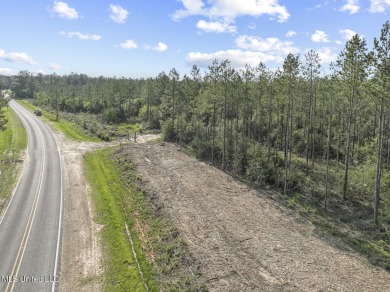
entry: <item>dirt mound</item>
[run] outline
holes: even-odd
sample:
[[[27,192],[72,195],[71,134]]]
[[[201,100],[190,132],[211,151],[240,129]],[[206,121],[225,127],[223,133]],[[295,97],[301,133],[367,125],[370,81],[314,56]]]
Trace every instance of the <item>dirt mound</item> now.
[[[263,194],[253,190],[221,171],[186,155],[177,146],[167,143],[155,144],[154,143],[124,145],[126,152],[130,154],[144,183],[144,187],[176,224],[184,240],[200,265],[201,277],[212,291],[383,291],[390,291],[390,273],[370,265],[368,261],[334,238],[319,236],[314,227],[300,217]]]

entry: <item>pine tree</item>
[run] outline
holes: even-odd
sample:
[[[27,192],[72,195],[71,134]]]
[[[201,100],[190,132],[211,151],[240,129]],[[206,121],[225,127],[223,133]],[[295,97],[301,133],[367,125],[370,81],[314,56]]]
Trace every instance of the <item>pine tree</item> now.
[[[376,90],[374,93],[376,97],[376,102],[379,106],[379,116],[377,136],[377,160],[374,193],[374,220],[376,224],[379,224],[380,195],[381,187],[382,165],[382,159],[384,120],[384,109],[389,98],[390,82],[390,22],[388,21],[382,26],[381,35],[379,39],[374,39],[375,72]]]

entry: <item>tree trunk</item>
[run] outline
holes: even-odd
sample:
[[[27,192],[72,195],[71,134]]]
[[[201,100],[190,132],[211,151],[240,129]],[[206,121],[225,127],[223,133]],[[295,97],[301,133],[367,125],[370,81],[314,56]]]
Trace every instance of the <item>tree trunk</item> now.
[[[375,182],[374,203],[374,220],[375,224],[379,225],[379,216],[380,198],[380,194],[382,167],[382,149],[383,127],[383,95],[382,98],[380,107],[379,122],[378,139],[377,137],[378,145],[377,159],[376,176]]]
[[[346,144],[345,163],[344,179],[343,188],[343,197],[344,201],[347,197],[348,183],[349,166],[350,160],[350,142],[352,117],[352,111],[349,112],[349,113],[347,129],[346,138]]]

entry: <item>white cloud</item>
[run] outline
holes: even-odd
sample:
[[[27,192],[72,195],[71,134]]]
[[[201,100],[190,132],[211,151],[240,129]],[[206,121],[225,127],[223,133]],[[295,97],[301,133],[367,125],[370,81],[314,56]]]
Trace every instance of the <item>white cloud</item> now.
[[[340,10],[341,11],[349,11],[350,15],[351,14],[357,13],[360,9],[359,2],[358,0],[346,0],[346,4],[341,7]]]
[[[281,62],[284,58],[280,59],[279,57],[261,52],[246,51],[238,49],[233,50],[218,51],[213,53],[190,52],[187,56],[185,61],[189,64],[196,64],[202,67],[206,67],[210,65],[214,59],[223,60],[227,59],[231,62],[232,66],[241,68],[248,64],[252,66],[256,66],[261,62],[268,62],[272,61]]]
[[[70,7],[69,6],[67,3],[63,2],[59,2],[55,1],[53,7],[49,10],[52,12],[58,15],[59,17],[67,19],[77,19],[79,18],[79,14],[78,13],[74,8]]]
[[[7,53],[3,50],[0,50],[0,59],[2,59],[9,62],[21,62],[26,63],[30,65],[35,65],[36,63],[31,56],[23,52],[17,52]]]
[[[173,13],[172,18],[177,21],[190,16],[204,16],[209,18],[210,22],[203,22],[202,24],[208,27],[217,23],[222,24],[230,30],[237,29],[229,24],[234,23],[236,18],[242,16],[251,16],[256,17],[264,15],[269,15],[277,18],[279,22],[283,22],[287,21],[290,15],[285,6],[280,5],[278,0],[248,0],[244,1],[240,0],[219,0],[207,1],[207,5],[203,0],[181,0],[181,1],[185,9],[177,10]],[[215,29],[209,31],[220,32],[220,29],[213,28]]]
[[[77,37],[78,38],[81,40],[92,40],[97,41],[101,39],[101,37],[100,35],[92,34],[85,34],[78,32],[66,32],[62,31],[61,30],[60,35],[65,36],[69,38]]]
[[[293,46],[293,42],[287,41],[281,41],[277,38],[269,38],[263,39],[260,37],[244,35],[237,38],[235,42],[237,47],[241,49],[245,49],[258,52],[267,52],[271,54],[279,56],[282,55],[286,55],[290,53],[295,53],[299,52],[299,49]]]
[[[323,43],[329,42],[328,36],[325,32],[318,30],[316,30],[314,34],[311,36],[311,40],[314,42],[325,42]]]
[[[252,30],[256,29],[256,24],[254,23],[252,23],[248,25],[248,28]]]
[[[317,52],[320,59],[320,63],[322,64],[326,63],[330,63],[336,60],[338,56],[337,54],[333,52],[331,48],[327,47],[322,47],[324,48],[317,49],[316,52]]]
[[[208,22],[203,20],[199,20],[196,26],[200,29],[206,32],[226,33],[231,33],[236,32],[237,27],[235,26],[233,26],[226,22],[220,22],[216,21],[212,22]]]
[[[348,29],[342,29],[339,31],[341,35],[342,35],[345,40],[350,40],[356,33],[355,31]]]
[[[43,69],[39,69],[34,72],[37,74],[45,74],[45,71]]]
[[[56,71],[61,69],[61,66],[55,63],[51,63],[46,67],[49,69],[53,71]]]
[[[12,69],[8,68],[0,68],[0,75],[4,75],[8,76],[13,75],[13,73]]]
[[[124,49],[134,49],[138,47],[137,43],[134,41],[129,39],[124,42],[120,44],[120,47]]]
[[[203,67],[206,67],[211,64],[214,59],[222,60],[229,59],[234,67],[243,68],[247,64],[252,66],[256,66],[261,62],[271,62],[282,63],[285,57],[289,53],[295,53],[300,52],[298,48],[294,47],[292,42],[286,41],[282,41],[276,38],[270,38],[262,39],[261,37],[244,35],[237,38],[235,42],[237,49],[219,51],[210,53],[194,52],[189,53],[186,58],[186,62],[189,64],[196,64]]]
[[[161,42],[159,42],[157,46],[156,46],[151,49],[161,52],[166,51],[168,48],[169,47],[165,44]]]
[[[381,13],[385,12],[385,11],[389,6],[390,8],[390,0],[371,0],[371,4],[369,10],[372,13]]]
[[[115,5],[111,4],[110,7],[111,15],[110,13],[110,18],[115,22],[119,23],[123,23],[126,21],[128,14],[129,14],[127,10],[118,5]]]
[[[290,37],[288,38],[295,36],[297,33],[294,31],[289,31],[286,33],[286,37]]]

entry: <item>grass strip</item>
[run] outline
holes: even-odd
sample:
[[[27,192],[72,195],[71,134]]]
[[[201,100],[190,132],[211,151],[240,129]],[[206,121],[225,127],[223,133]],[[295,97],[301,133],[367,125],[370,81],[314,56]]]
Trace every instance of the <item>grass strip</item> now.
[[[142,258],[140,265],[147,262],[152,265],[153,269],[154,278],[158,287],[158,291],[208,291],[207,287],[200,281],[198,277],[200,273],[199,269],[200,263],[196,263],[187,246],[180,235],[180,233],[171,218],[165,214],[160,201],[156,195],[143,190],[143,182],[141,177],[137,172],[128,150],[129,146],[119,147],[115,149],[110,158],[114,165],[119,179],[121,183],[129,194],[123,197],[123,203],[126,222],[130,226],[132,231],[134,244],[141,251],[140,255]]]
[[[95,142],[100,140],[84,133],[81,127],[76,124],[64,119],[60,118],[57,121],[55,114],[49,112],[43,109],[32,104],[26,100],[17,100],[19,104],[23,105],[26,108],[33,112],[34,110],[39,109],[42,113],[41,119],[46,122],[55,126],[56,129],[64,133],[66,137],[72,140],[81,142],[82,141],[86,141]]]
[[[113,163],[110,161],[110,155],[112,148],[102,150],[98,150],[92,153],[86,154],[84,158],[86,175],[92,189],[92,195],[96,210],[97,217],[96,222],[103,225],[101,232],[103,245],[105,280],[105,291],[145,291],[144,282],[140,275],[134,258],[132,253],[130,244],[125,231],[125,217],[123,213],[123,201],[124,197],[129,195],[130,190],[124,189],[119,179]],[[135,243],[135,248],[143,273],[147,285],[151,291],[157,291],[153,280],[151,268],[146,261],[139,248],[139,244]]]
[[[0,213],[8,202],[8,200],[11,195],[21,169],[21,156],[27,145],[27,133],[21,121],[16,114],[10,107],[2,108],[8,121],[5,131],[0,131],[0,208]]]

